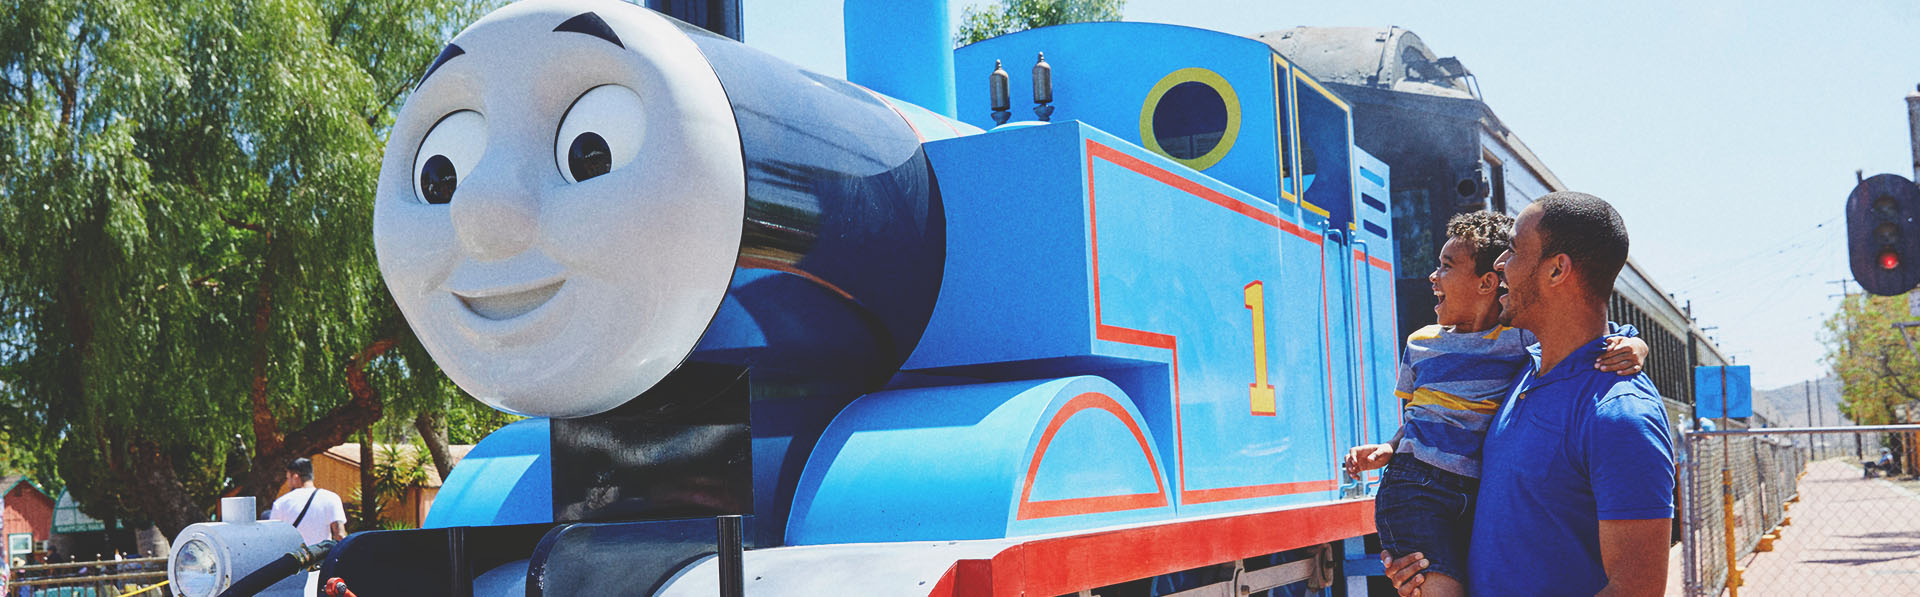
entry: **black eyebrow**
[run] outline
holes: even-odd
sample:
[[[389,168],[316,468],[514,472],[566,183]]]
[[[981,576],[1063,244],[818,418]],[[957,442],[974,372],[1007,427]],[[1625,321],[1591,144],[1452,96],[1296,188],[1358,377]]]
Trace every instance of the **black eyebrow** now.
[[[441,66],[453,58],[465,54],[464,50],[455,44],[448,44],[438,56],[422,76],[416,85],[416,89]]]
[[[624,45],[608,24],[592,11],[582,13],[570,18],[553,29],[554,32],[571,32],[587,34],[609,42],[624,49]]]

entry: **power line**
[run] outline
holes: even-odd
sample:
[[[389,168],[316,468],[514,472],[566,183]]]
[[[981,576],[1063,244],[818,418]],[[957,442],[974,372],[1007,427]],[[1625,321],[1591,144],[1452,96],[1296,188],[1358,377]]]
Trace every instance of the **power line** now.
[[[1721,262],[1721,264],[1710,266],[1713,270],[1685,277],[1677,287],[1677,292],[1686,292],[1715,284],[1730,276],[1747,273],[1747,269],[1736,266],[1759,258],[1782,256],[1801,249],[1821,250],[1834,246],[1837,238],[1829,236],[1818,240],[1816,244],[1809,244],[1813,239],[1795,241],[1789,246],[1769,249],[1743,257]],[[1789,260],[1807,264],[1818,264],[1824,261],[1816,259]],[[1778,271],[1770,268],[1762,271]]]
[[[1726,271],[1720,268],[1762,257],[1783,254],[1788,251],[1802,247],[1805,243],[1803,238],[1820,231],[1839,220],[1841,216],[1836,216],[1784,239],[1778,243],[1747,255],[1736,257],[1697,267],[1693,271],[1698,272],[1711,269],[1716,271],[1710,273],[1683,275],[1682,282],[1705,275],[1711,275]]]

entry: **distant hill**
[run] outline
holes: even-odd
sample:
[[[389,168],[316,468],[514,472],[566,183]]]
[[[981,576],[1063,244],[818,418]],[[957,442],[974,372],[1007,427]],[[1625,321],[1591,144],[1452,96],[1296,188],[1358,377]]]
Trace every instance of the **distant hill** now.
[[[1838,406],[1841,395],[1841,382],[1832,376],[1765,390],[1756,389],[1754,393],[1754,407],[1757,414],[1767,419],[1769,426],[1780,427],[1831,426],[1852,424],[1841,416]],[[1814,407],[1812,420],[1808,416],[1809,393]]]

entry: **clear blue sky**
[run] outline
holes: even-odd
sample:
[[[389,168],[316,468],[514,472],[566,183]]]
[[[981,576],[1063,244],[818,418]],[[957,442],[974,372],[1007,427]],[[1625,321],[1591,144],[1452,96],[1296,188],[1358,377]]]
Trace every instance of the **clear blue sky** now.
[[[1511,128],[1570,186],[1609,199],[1624,216],[1634,240],[1632,258],[1666,290],[1693,304],[1696,314],[1725,351],[1753,367],[1756,388],[1771,388],[1825,375],[1821,325],[1838,305],[1836,280],[1848,280],[1842,207],[1856,170],[1912,176],[1904,98],[1920,81],[1920,3],[1883,0],[1847,3],[1698,0],[1692,2],[1520,3],[1402,1],[1128,0],[1126,20],[1180,24],[1245,35],[1295,26],[1400,26],[1413,30],[1438,54],[1457,56],[1477,75],[1484,98]],[[743,0],[746,41],[820,73],[844,73],[839,0]],[[985,2],[952,0],[955,24],[963,7]]]

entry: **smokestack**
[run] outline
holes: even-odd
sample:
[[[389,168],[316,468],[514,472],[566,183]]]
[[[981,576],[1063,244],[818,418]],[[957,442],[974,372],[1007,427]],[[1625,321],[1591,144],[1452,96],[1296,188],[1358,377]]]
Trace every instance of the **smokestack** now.
[[[847,79],[881,93],[915,104],[951,118],[956,117],[954,94],[953,52],[947,2],[939,0],[845,0],[843,9]]]

